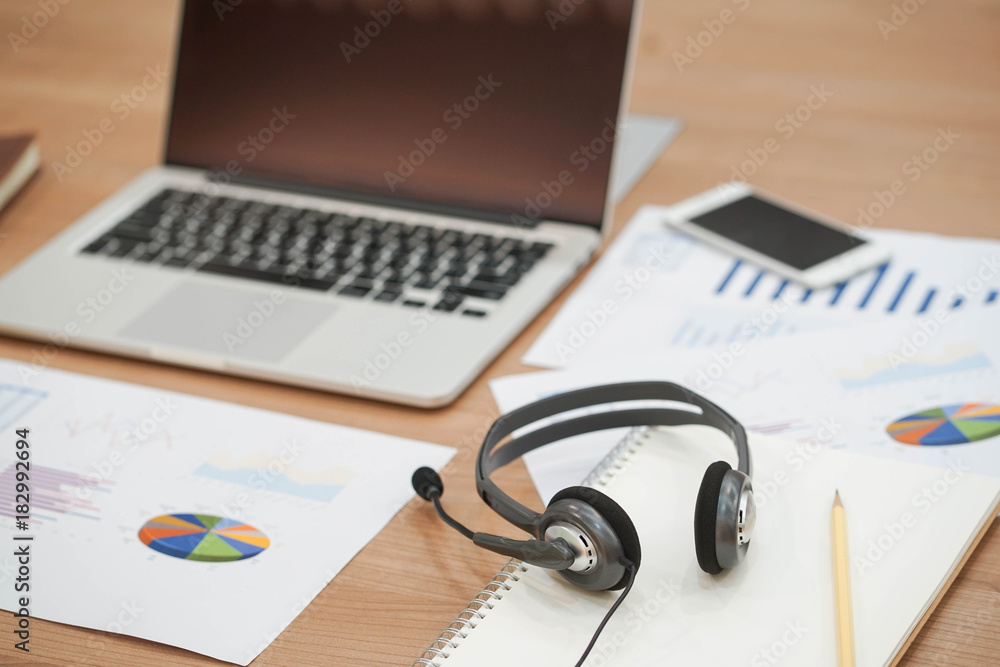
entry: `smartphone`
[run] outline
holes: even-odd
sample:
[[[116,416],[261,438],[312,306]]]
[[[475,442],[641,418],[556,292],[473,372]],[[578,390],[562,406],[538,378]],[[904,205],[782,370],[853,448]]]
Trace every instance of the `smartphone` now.
[[[888,261],[891,253],[888,248],[852,233],[848,226],[759,190],[745,183],[734,182],[725,184],[670,207],[666,223],[705,242],[782,276],[816,289],[842,282],[856,274]]]

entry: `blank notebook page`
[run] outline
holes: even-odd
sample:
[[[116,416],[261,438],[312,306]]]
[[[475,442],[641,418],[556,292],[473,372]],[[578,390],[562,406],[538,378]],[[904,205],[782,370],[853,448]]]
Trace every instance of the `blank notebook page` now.
[[[604,630],[586,664],[595,667],[675,664],[689,666],[747,665],[763,667],[777,664],[836,667],[830,514],[834,491],[839,489],[847,510],[858,667],[876,667],[890,664],[1000,502],[1000,481],[961,470],[960,449],[956,449],[956,469],[935,468],[826,449],[808,450],[801,444],[751,435],[758,514],[754,537],[745,562],[715,578],[702,572],[696,563],[693,533],[694,503],[705,468],[714,460],[736,460],[732,444],[723,434],[701,425],[650,430],[625,449],[596,486],[615,498],[634,519],[642,545],[642,562],[633,591]],[[528,566],[458,644],[435,662],[445,667],[518,665],[573,666],[617,593],[591,593],[571,586],[555,573]]]

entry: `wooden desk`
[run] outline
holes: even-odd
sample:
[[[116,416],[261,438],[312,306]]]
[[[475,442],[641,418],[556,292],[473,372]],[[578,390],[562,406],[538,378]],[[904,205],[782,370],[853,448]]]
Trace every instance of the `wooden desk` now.
[[[683,117],[687,128],[615,213],[619,227],[645,202],[671,203],[725,180],[773,136],[780,147],[752,175],[751,182],[850,223],[902,174],[905,161],[931,147],[939,128],[950,128],[960,136],[873,224],[956,234],[1000,236],[1000,12],[994,3],[958,1],[936,3],[896,2],[917,11],[884,39],[877,21],[891,21],[892,2],[793,0],[717,0],[695,3],[646,2],[631,107],[634,111]],[[44,170],[0,217],[0,273],[7,270],[160,157],[169,83],[154,88],[78,167],[58,180],[50,164],[111,113],[114,99],[142,82],[147,67],[171,69],[177,1],[91,0],[69,2],[15,53],[7,33],[21,29],[22,18],[40,10],[36,0],[7,0],[0,5],[0,132],[34,128],[40,133]],[[505,561],[474,548],[415,500],[328,587],[256,661],[256,665],[409,664]],[[444,474],[452,511],[473,526],[496,531],[509,530],[475,498],[470,455],[496,413],[485,379],[525,370],[518,360],[562,303],[559,298],[459,400],[446,410],[423,411],[72,350],[63,351],[52,363],[54,367],[171,389],[456,446],[461,452]],[[995,524],[901,662],[905,665],[995,665],[1000,644],[1000,532]],[[209,665],[215,661],[180,650],[131,638],[34,621],[30,656],[13,652],[10,615],[0,619],[0,663],[115,665]],[[831,93],[790,136],[774,124],[806,102],[814,85]],[[727,8],[729,23],[680,69],[674,57]],[[30,360],[36,344],[0,337],[0,357]],[[538,501],[522,468],[510,476],[522,499]]]

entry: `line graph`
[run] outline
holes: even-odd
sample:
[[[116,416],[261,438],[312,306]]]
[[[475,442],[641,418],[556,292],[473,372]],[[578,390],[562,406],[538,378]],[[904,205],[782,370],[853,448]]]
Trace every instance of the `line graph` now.
[[[849,390],[864,389],[892,383],[958,374],[963,372],[993,368],[992,363],[987,355],[974,345],[968,344],[951,344],[937,355],[922,355],[906,363],[894,366],[884,357],[866,357],[854,368],[835,368],[834,374],[843,388]]]
[[[268,491],[323,502],[331,502],[355,475],[351,471],[338,467],[317,471],[306,470],[263,452],[257,452],[243,459],[236,460],[226,453],[214,456],[194,470],[194,475],[263,491]]]

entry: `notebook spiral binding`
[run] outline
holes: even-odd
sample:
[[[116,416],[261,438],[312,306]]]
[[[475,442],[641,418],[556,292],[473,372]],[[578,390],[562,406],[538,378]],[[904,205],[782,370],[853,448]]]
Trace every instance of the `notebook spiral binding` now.
[[[517,559],[510,559],[480,593],[476,595],[454,621],[440,633],[439,637],[412,663],[413,667],[439,667],[468,635],[512,586],[528,568],[523,562]],[[650,427],[638,427],[631,430],[601,461],[581,484],[585,486],[606,486],[614,476],[626,468],[637,450],[647,438]]]

